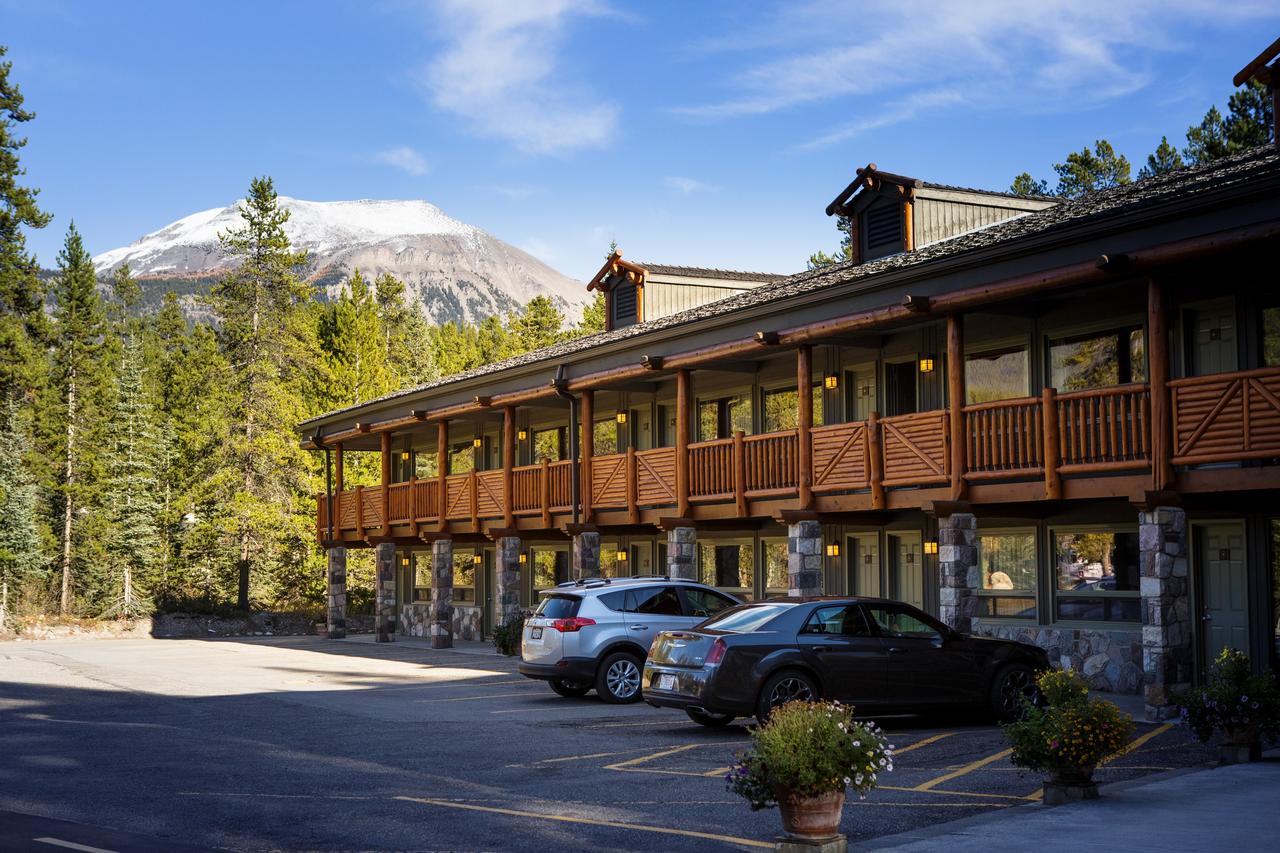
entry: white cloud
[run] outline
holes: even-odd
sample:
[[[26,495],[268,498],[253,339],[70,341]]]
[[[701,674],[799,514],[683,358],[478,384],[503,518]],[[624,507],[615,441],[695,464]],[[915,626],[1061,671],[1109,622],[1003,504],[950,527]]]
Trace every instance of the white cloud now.
[[[608,11],[597,4],[580,0],[446,0],[435,6],[438,31],[445,37],[445,48],[425,70],[420,81],[436,106],[462,118],[477,133],[507,141],[523,152],[543,154],[608,144],[618,124],[619,107],[570,77],[560,56],[571,24],[579,18],[604,14]]]
[[[424,157],[414,149],[408,146],[399,146],[377,152],[374,156],[375,162],[394,167],[414,176],[423,176],[428,170],[428,164]]]
[[[720,188],[692,178],[677,176],[663,178],[663,184],[669,188],[676,190],[684,194],[689,194],[699,192],[715,192]]]
[[[880,127],[955,104],[1026,114],[1061,108],[1084,108],[1146,87],[1155,80],[1150,64],[1153,52],[1194,51],[1198,45],[1186,40],[1220,24],[1277,16],[1275,5],[1249,0],[1228,4],[1203,0],[1041,0],[1034,2],[967,0],[963,3],[938,3],[931,0],[890,0],[853,4],[837,0],[786,4],[751,30],[719,37],[708,50],[772,58],[751,62],[726,83],[727,95],[719,100],[679,107],[674,111],[689,117],[711,120],[764,114],[835,99],[847,101],[862,122],[849,122],[807,145],[830,144],[875,126]]]

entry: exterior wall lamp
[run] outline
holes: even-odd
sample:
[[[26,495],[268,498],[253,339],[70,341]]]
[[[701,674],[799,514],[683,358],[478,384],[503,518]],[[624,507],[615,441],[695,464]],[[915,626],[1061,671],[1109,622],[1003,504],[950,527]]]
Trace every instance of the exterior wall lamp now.
[[[409,451],[402,451],[401,456],[401,460],[406,462],[409,461],[411,455]]]
[[[625,550],[618,550],[615,554],[616,561],[619,563],[626,563],[628,560],[628,552]]]
[[[477,448],[481,448],[483,444],[483,438],[478,437],[473,440],[473,447]]]
[[[939,548],[937,541],[925,541],[923,545],[923,550],[926,555],[937,555]]]
[[[616,415],[616,422],[621,425],[627,423],[627,412],[618,412]]]
[[[833,374],[825,376],[824,383],[824,387],[828,390],[836,390],[839,386],[839,380],[838,376]]]
[[[480,565],[483,561],[483,555],[479,553],[473,554],[473,563],[476,565]]]
[[[838,543],[826,544],[826,555],[829,557],[840,557],[840,547]]]
[[[527,564],[528,560],[528,555],[525,553],[520,553],[518,557],[518,562],[522,565]]]
[[[522,442],[528,439],[528,434],[527,430],[522,429],[517,432],[517,439]]]
[[[409,555],[404,555],[401,560],[401,565],[404,567],[408,567],[411,561]]]
[[[931,373],[934,369],[934,359],[930,356],[920,358],[919,363],[919,369],[921,373]]]

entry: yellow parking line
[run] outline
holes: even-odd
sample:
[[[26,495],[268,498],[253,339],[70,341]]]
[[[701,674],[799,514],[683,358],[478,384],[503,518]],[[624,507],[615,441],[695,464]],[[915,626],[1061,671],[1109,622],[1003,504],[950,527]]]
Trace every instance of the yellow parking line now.
[[[398,796],[393,799],[442,807],[529,818],[647,832],[696,838],[763,849],[774,849],[774,843],[726,835],[688,830],[562,815],[548,814],[505,808],[482,806],[425,798]]]
[[[624,753],[618,752],[601,752],[591,754],[568,756],[541,760],[529,763],[519,763],[505,765],[511,768],[533,768],[543,765],[571,761],[586,760],[603,757],[611,757]]]
[[[519,692],[515,692],[491,694],[479,696],[472,696],[435,699],[426,699],[412,700],[418,703],[437,703],[450,702],[473,701],[485,699],[500,698],[519,696],[526,696],[530,695],[528,691],[523,691]]]
[[[918,788],[898,786],[878,785],[876,789],[913,793],[928,793],[932,795],[958,796],[1005,800],[1015,800],[1022,801],[1030,798],[1017,795],[1013,795],[944,790],[933,788],[922,791]]]
[[[666,749],[647,755],[605,766],[603,769],[619,771],[644,772],[649,771],[635,771],[633,766],[697,748],[700,744],[687,744],[680,746]]]
[[[928,745],[955,734],[955,732],[945,732],[925,738],[921,740],[904,747],[895,749],[894,752],[895,757],[911,751]]]
[[[992,755],[973,762],[948,773],[925,782],[917,786],[912,790],[919,791],[927,791],[938,785],[967,774],[1008,757],[1012,753],[1012,749],[1007,749]]]

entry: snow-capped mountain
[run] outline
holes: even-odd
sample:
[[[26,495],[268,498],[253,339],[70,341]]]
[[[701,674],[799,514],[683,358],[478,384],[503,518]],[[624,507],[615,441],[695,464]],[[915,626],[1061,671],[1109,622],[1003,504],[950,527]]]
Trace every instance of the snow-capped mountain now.
[[[412,297],[420,301],[427,315],[437,322],[463,319],[472,321],[511,310],[539,295],[549,295],[572,323],[589,298],[584,285],[554,270],[537,259],[478,228],[451,218],[437,207],[422,200],[373,200],[314,202],[280,196],[278,202],[292,214],[284,227],[295,249],[307,249],[310,261],[308,276],[332,296],[338,295],[343,281],[356,267],[370,280],[387,271],[405,282]],[[100,254],[94,260],[98,275],[106,276],[125,261],[146,288],[146,281],[213,280],[230,265],[221,248],[217,234],[242,226],[239,203],[191,214],[126,246]]]

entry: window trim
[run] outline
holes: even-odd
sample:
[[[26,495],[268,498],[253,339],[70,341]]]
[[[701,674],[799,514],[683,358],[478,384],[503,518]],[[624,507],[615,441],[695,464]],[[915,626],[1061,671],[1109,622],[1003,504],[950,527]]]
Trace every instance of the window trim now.
[[[1035,587],[1031,589],[991,590],[983,588],[981,575],[976,593],[980,599],[1012,599],[1029,601],[1036,612],[1030,616],[1014,616],[980,613],[978,618],[984,621],[1008,622],[1016,625],[1045,624],[1040,618],[1042,611],[1041,599],[1042,573],[1041,569],[1042,557],[1042,550],[1038,526],[1012,526],[1008,527],[978,528],[976,532],[976,544],[979,574],[982,570],[982,559],[981,540],[982,536],[1019,535],[1031,534],[1033,540],[1032,555]]]
[[[1069,393],[1075,390],[1095,390],[1091,389],[1067,389],[1056,386],[1053,380],[1054,362],[1052,352],[1054,344],[1076,343],[1115,334],[1118,344],[1127,342],[1128,336],[1137,331],[1143,334],[1143,376],[1149,378],[1149,337],[1145,321],[1135,316],[1126,322],[1124,317],[1110,319],[1090,324],[1043,330],[1041,335],[1043,387],[1054,387],[1059,393]],[[1128,378],[1118,373],[1118,381],[1112,385],[1095,386],[1095,388],[1111,388],[1134,384],[1147,384],[1148,380],[1144,378],[1141,382],[1134,381],[1132,359],[1126,359],[1129,363],[1129,373]]]
[[[1096,629],[1100,626],[1138,626],[1142,625],[1140,580],[1141,574],[1141,565],[1139,565],[1139,589],[1122,591],[1116,590],[1096,590],[1085,593],[1079,593],[1058,589],[1057,572],[1057,538],[1059,534],[1128,533],[1136,537],[1140,534],[1136,524],[1103,524],[1079,524],[1047,525],[1045,546],[1047,579],[1046,594],[1048,606],[1047,619],[1038,620],[1040,624],[1062,625],[1068,627],[1080,626]],[[1106,598],[1139,601],[1138,616],[1135,620],[1096,620],[1060,618],[1058,609],[1059,597],[1083,599]],[[1141,561],[1141,553],[1139,549],[1139,564]]]

